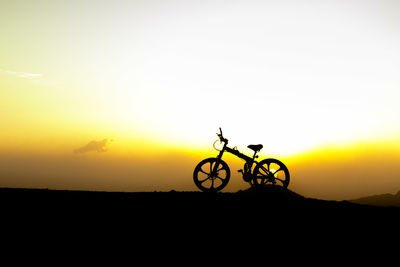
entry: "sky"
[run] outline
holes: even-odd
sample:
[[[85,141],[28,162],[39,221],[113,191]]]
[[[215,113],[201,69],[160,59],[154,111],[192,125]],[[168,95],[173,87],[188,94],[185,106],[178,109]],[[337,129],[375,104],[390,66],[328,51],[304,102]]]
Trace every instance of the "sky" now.
[[[192,177],[193,169],[200,160],[218,155],[211,147],[220,126],[230,143],[246,154],[251,154],[247,144],[264,144],[259,158],[279,158],[288,166],[291,173],[291,189],[306,196],[333,199],[346,199],[381,193],[396,193],[400,188],[400,107],[397,103],[400,95],[400,2],[393,0],[261,1],[249,0],[179,1],[175,0],[153,1],[114,1],[0,0],[0,186],[91,190],[138,191],[196,190]],[[242,162],[230,155],[224,156],[233,171],[231,181],[224,191],[234,192],[248,187],[236,172]]]

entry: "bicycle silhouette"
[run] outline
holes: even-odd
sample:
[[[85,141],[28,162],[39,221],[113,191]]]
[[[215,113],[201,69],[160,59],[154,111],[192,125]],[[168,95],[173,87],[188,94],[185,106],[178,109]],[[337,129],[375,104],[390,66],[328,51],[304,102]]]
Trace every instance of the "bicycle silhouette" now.
[[[222,129],[220,128],[220,133],[216,135],[220,138],[214,142],[213,147],[220,152],[216,158],[208,158],[201,161],[195,168],[193,175],[194,182],[199,189],[205,192],[216,192],[222,190],[228,183],[230,179],[230,169],[226,162],[221,159],[225,151],[228,152],[246,161],[243,168],[237,171],[243,174],[242,175],[244,181],[249,183],[253,187],[259,188],[267,184],[280,185],[287,189],[290,179],[290,175],[287,167],[280,161],[276,159],[270,158],[265,159],[259,162],[254,160],[258,157],[257,153],[263,148],[263,144],[253,145],[249,145],[248,148],[254,151],[253,157],[247,156],[238,151],[236,147],[232,148],[228,147],[228,139],[224,138],[222,133]],[[215,147],[215,143],[219,141],[223,143],[223,147],[220,151]]]

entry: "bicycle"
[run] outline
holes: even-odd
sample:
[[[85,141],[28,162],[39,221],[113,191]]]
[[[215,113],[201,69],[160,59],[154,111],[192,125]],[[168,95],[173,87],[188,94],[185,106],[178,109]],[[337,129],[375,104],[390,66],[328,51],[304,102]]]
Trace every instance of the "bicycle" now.
[[[233,148],[228,147],[228,139],[224,138],[222,133],[222,129],[220,128],[220,133],[216,135],[220,138],[214,142],[213,146],[219,153],[217,157],[204,159],[194,169],[193,177],[195,185],[201,190],[205,192],[216,192],[221,190],[229,183],[231,173],[230,169],[226,162],[221,159],[224,153],[227,152],[232,154],[246,161],[243,168],[237,171],[242,174],[242,176],[244,181],[249,183],[253,187],[260,188],[267,184],[279,185],[287,188],[290,181],[290,176],[288,168],[280,161],[276,159],[270,158],[265,159],[259,162],[255,160],[258,156],[257,153],[263,148],[263,144],[253,145],[249,145],[248,148],[254,151],[252,158],[238,151],[236,146]],[[219,141],[224,144],[221,150],[215,147],[215,144]]]

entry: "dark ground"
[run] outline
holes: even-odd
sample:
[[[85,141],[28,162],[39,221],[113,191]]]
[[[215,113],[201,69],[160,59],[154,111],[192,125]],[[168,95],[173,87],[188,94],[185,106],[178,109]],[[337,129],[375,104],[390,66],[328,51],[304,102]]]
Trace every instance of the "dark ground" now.
[[[398,238],[400,209],[395,207],[379,207],[352,203],[345,201],[328,201],[306,198],[291,191],[272,186],[259,190],[248,190],[235,193],[224,193],[208,194],[200,192],[140,192],[132,193],[0,188],[2,242],[18,251],[35,249],[45,253],[56,250],[67,258],[78,248],[86,255],[88,250],[95,251],[92,257],[98,259],[110,250],[125,251],[129,257],[139,257],[143,252],[156,260],[162,254],[178,259],[186,255],[192,255],[190,263],[198,258],[209,261],[218,254],[229,253],[218,256],[221,261],[227,259],[235,261],[235,257],[254,258],[258,262],[266,256],[283,255],[285,259],[297,253],[309,262],[309,254],[323,253],[332,258],[349,256],[358,259],[354,252],[366,253],[361,247],[371,248],[391,247]],[[12,238],[5,239],[6,234]],[[164,263],[169,261],[162,257]]]
[[[304,197],[290,190],[274,186],[268,186],[261,190],[250,189],[233,193],[178,192],[174,191],[166,192],[137,192],[133,193],[125,192],[76,191],[60,190],[0,188],[0,200],[5,211],[22,216],[30,214],[37,214],[43,217],[60,215],[69,217],[94,218],[98,216],[114,216],[141,221],[143,217],[161,219],[174,218],[178,220],[182,218],[219,218],[223,219],[234,218],[246,221],[263,219],[270,220],[281,218],[289,219],[295,222],[308,221],[312,222],[319,221],[336,221],[345,220],[349,222],[362,220],[391,219],[396,220],[400,212],[400,207],[380,207],[358,204],[345,201],[328,201]]]

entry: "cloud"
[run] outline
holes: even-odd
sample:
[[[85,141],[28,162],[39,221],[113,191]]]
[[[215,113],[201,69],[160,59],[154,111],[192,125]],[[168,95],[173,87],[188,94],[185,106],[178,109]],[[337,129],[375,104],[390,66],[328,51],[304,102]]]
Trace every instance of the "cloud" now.
[[[89,142],[89,143],[81,147],[76,149],[73,151],[75,154],[79,154],[84,153],[95,151],[96,152],[106,152],[108,151],[106,147],[107,143],[113,140],[106,139],[102,139],[104,140],[96,141],[94,140]]]
[[[43,76],[42,75],[42,74],[29,73],[25,72],[19,72],[7,70],[0,69],[0,73],[1,72],[11,75],[21,78],[39,77]]]

